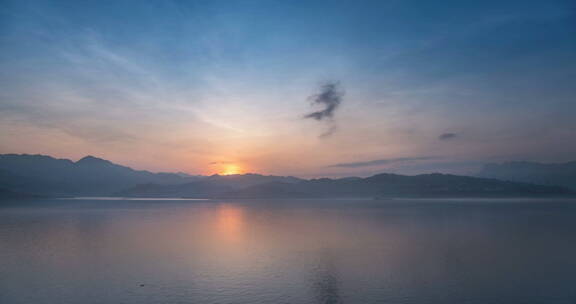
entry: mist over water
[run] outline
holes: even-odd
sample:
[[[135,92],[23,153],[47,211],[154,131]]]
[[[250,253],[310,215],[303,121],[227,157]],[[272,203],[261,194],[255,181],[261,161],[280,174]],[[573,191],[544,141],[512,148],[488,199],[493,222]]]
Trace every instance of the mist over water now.
[[[573,285],[576,274],[576,201],[570,200],[351,200],[125,201],[80,199],[76,200],[43,200],[3,205],[0,213],[0,303],[252,303],[483,303],[575,303],[576,291]]]

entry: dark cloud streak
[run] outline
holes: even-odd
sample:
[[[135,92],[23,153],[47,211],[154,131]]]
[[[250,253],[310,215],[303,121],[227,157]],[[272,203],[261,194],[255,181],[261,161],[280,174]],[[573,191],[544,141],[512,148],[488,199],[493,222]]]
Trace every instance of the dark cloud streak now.
[[[315,104],[324,106],[326,107],[322,110],[310,113],[303,117],[308,118],[314,119],[320,121],[326,119],[332,119],[335,112],[341,103],[344,93],[339,82],[328,82],[320,86],[320,93],[310,96],[309,99],[312,100],[312,104]]]
[[[382,159],[372,160],[368,161],[358,162],[342,163],[331,165],[328,167],[350,168],[365,167],[390,164],[404,162],[418,161],[431,160],[439,159],[442,157],[434,156],[425,156],[423,157],[406,157],[402,158]]]
[[[455,139],[458,135],[454,133],[443,133],[445,134],[441,134],[438,138],[440,140],[446,140]]]
[[[336,111],[342,103],[342,99],[344,95],[344,91],[339,82],[328,82],[321,85],[319,93],[311,96],[307,99],[311,100],[312,105],[317,105],[325,107],[321,110],[304,115],[304,119],[312,119],[318,121],[326,121],[330,124],[328,129],[319,136],[321,138],[329,137],[336,132],[337,128],[334,120],[334,116]]]

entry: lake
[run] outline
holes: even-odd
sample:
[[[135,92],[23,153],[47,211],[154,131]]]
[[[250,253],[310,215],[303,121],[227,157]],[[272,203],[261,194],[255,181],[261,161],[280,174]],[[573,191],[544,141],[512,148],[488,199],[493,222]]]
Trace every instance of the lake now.
[[[576,303],[576,200],[503,200],[465,199],[433,200],[227,200],[215,201],[193,200],[133,200],[84,198],[71,200],[49,200],[6,202],[0,208],[0,303],[59,303],[155,303],[299,303],[394,303],[405,304],[428,303],[547,303]]]

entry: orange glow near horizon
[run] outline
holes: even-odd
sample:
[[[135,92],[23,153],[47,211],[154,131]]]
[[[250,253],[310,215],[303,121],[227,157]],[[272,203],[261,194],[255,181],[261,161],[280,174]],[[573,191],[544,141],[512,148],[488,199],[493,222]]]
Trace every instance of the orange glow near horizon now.
[[[238,165],[234,164],[227,164],[219,174],[222,175],[228,175],[241,174],[242,172],[242,170]]]

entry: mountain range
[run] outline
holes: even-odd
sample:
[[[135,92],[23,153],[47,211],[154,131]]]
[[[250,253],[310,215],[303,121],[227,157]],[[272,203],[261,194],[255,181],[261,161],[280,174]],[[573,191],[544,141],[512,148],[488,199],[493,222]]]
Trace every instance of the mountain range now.
[[[364,178],[348,178],[332,179],[326,178],[307,180],[290,184],[274,182],[253,186],[226,194],[224,195],[237,198],[286,197],[319,198],[335,198],[340,197],[359,198],[434,197],[532,197],[565,196],[574,195],[573,191],[562,187],[537,185],[526,183],[510,182],[492,179],[462,176],[436,173],[411,176],[384,173]]]
[[[288,176],[271,176],[256,174],[197,176],[179,173],[157,173],[136,170],[93,156],[87,156],[75,162],[67,159],[57,159],[46,155],[6,154],[0,156],[0,197],[17,198],[34,197],[38,195],[57,197],[66,196],[111,196],[134,197],[179,197],[202,198],[279,198],[390,197],[519,197],[572,196],[576,193],[562,186],[506,181],[490,178],[471,177],[436,173],[411,176],[384,173],[365,178],[356,177],[336,178],[304,179]]]
[[[0,158],[0,185],[11,190],[19,192],[38,193],[49,195],[96,195],[109,194],[122,189],[143,183],[152,183],[166,184],[183,183],[197,179],[200,177],[171,173],[156,173],[134,170],[128,167],[115,164],[109,161],[91,156],[87,156],[75,162],[67,159],[57,159],[49,156],[41,155],[13,154],[2,154]]]
[[[567,187],[576,190],[576,161],[561,163],[544,163],[520,161],[514,161],[516,162],[494,163],[485,165],[477,176],[511,181],[532,183],[546,185],[557,185]]]

